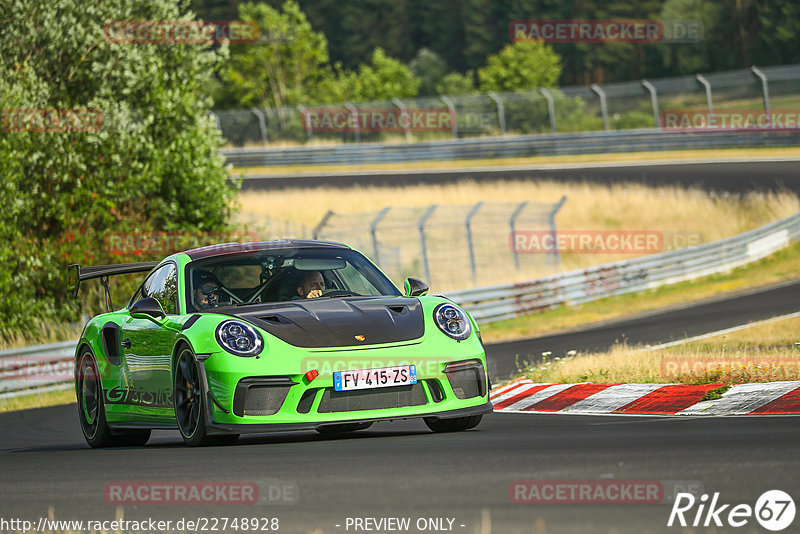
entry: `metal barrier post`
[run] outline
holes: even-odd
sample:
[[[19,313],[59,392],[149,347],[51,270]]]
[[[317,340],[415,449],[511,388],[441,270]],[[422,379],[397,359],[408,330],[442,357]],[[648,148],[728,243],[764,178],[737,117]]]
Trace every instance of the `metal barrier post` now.
[[[609,130],[608,112],[607,109],[606,95],[602,88],[597,84],[592,83],[590,86],[591,90],[596,93],[599,97],[604,128],[605,132]]]
[[[495,92],[491,91],[486,94],[492,99],[496,102],[497,108],[498,119],[501,132],[504,136],[506,133],[506,126],[504,110],[503,102],[501,97]]]
[[[650,93],[651,103],[654,119],[654,124],[655,128],[661,128],[660,119],[660,115],[658,102],[657,91],[655,87],[647,80],[641,80],[642,86]]]
[[[546,98],[548,105],[548,111],[550,119],[552,133],[556,133],[556,120],[554,104],[554,99],[552,93],[548,89],[544,88],[540,88],[539,90],[542,95]]]
[[[435,203],[429,207],[418,222],[418,228],[420,239],[423,268],[425,273],[426,281],[429,285],[431,283],[431,279],[428,260],[425,233],[425,225],[427,221],[432,215],[437,206]]]
[[[472,219],[477,213],[480,208],[483,204],[483,200],[474,205],[467,215],[465,221],[466,234],[467,240],[470,263],[473,282],[476,282],[477,278],[477,273],[473,242],[471,228],[471,223]]]
[[[323,217],[321,221],[316,225],[312,231],[311,236],[312,234],[312,239],[319,239],[319,235],[321,231],[328,221],[334,214],[333,210],[329,210]]]
[[[218,131],[222,132],[221,122],[218,115],[212,111],[209,111],[209,115],[213,117],[215,119],[216,125]]]
[[[258,118],[262,139],[265,145],[268,143],[267,132],[264,114],[260,110],[256,108],[251,108],[251,112]]]
[[[356,107],[349,102],[345,102],[344,106],[347,110],[351,112],[352,116],[355,118],[354,135],[354,139],[356,143],[360,143],[360,127],[358,121],[358,111]]]
[[[755,76],[756,76],[760,79],[762,86],[763,101],[765,113],[767,116],[768,125],[772,126],[771,125],[771,109],[768,86],[768,78],[761,70],[754,66],[751,66],[751,70]]]
[[[458,134],[457,119],[454,105],[451,99],[446,96],[441,96],[440,99],[447,105],[451,115],[452,121],[452,132],[453,138],[457,138]]]
[[[547,255],[548,259],[547,264],[552,263],[556,265],[560,265],[560,252],[557,243],[557,237],[555,217],[558,212],[567,200],[567,196],[562,196],[561,200],[555,204],[548,216],[548,223],[552,241],[554,244],[554,252]]]
[[[375,218],[370,225],[370,231],[373,248],[373,260],[376,264],[380,265],[379,258],[379,244],[376,236],[377,226],[389,211],[392,206],[388,206],[381,210]]]
[[[716,121],[714,117],[713,112],[712,91],[710,82],[701,74],[697,74],[696,78],[699,83],[704,86],[706,95],[708,111],[709,111],[709,126],[714,125]]]
[[[403,127],[406,139],[409,140],[411,136],[410,133],[410,117],[407,112],[407,109],[405,105],[401,100],[397,98],[392,99],[393,104],[397,106],[401,110],[401,115],[405,115],[405,122],[403,123]]]
[[[305,123],[305,128],[307,135],[307,140],[311,140],[313,134],[313,130],[311,127],[310,120],[309,116],[305,114],[305,107],[301,105],[298,105],[297,108],[301,115],[301,118],[304,117],[306,121],[302,121]]]
[[[529,201],[524,201],[519,204],[510,217],[509,222],[510,230],[510,234],[512,241],[512,252],[516,270],[519,270],[520,266],[519,261],[519,256],[516,250],[515,235],[515,229],[516,221],[518,217],[527,205]]]

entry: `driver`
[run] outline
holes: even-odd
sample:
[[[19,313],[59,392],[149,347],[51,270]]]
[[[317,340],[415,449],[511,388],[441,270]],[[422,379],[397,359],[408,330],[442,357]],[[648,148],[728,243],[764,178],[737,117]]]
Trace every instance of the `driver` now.
[[[318,271],[306,271],[303,277],[300,281],[296,289],[299,296],[304,299],[309,298],[316,298],[322,295],[322,293],[325,289],[325,282],[322,274]]]
[[[198,269],[193,273],[194,291],[194,301],[199,309],[207,309],[217,305],[219,300],[219,289],[221,285],[218,279],[211,273],[207,271]]]

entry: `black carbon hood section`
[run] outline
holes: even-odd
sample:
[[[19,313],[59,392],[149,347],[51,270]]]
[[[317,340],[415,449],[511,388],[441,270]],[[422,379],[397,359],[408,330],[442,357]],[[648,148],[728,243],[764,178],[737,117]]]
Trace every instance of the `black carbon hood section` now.
[[[258,326],[278,338],[294,346],[308,348],[318,348],[389,343],[418,339],[424,335],[424,320],[421,303],[415,298],[391,297],[348,297],[344,298],[321,298],[245,307],[241,309],[227,308],[223,313],[241,318]],[[355,336],[363,336],[363,341]]]

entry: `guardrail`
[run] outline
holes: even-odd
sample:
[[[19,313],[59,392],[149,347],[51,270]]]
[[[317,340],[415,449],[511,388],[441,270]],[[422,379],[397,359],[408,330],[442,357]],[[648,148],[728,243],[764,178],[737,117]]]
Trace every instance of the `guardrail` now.
[[[77,340],[51,344],[31,346],[0,351],[0,400],[27,394],[32,394],[61,389],[67,389],[73,386],[74,374],[74,356]]]
[[[788,217],[742,234],[711,243],[558,274],[525,282],[446,292],[446,296],[463,306],[480,322],[492,322],[563,305],[573,305],[615,295],[640,291],[725,271],[763,258],[787,246],[800,237],[800,212]],[[72,387],[76,340],[0,351],[0,399],[27,394]]]
[[[800,146],[800,131],[771,129],[739,131],[664,131],[656,129],[603,132],[471,138],[397,144],[346,144],[331,146],[283,148],[233,148],[220,150],[227,162],[236,167],[286,166],[297,165],[360,165],[372,163],[392,163],[418,161],[439,161],[525,157],[547,155],[589,154],[611,152],[676,150],[680,149]]]
[[[606,297],[650,289],[726,271],[760,259],[788,246],[790,242],[800,238],[800,212],[793,215],[739,235],[710,243],[558,274],[525,282],[446,292],[447,296],[468,310],[478,322],[490,322],[514,317],[563,305],[573,305]]]

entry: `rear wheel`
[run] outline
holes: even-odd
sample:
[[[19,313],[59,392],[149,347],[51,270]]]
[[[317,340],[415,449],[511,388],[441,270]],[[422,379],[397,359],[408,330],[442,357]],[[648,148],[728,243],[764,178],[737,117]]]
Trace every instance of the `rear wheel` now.
[[[362,423],[347,423],[327,425],[315,428],[321,435],[332,435],[352,432],[369,428],[374,423],[370,422],[364,422]]]
[[[446,419],[434,418],[424,418],[424,421],[430,430],[438,433],[449,432],[455,432],[467,430],[476,427],[480,422],[482,418],[482,414],[473,416]]]
[[[79,417],[83,434],[88,444],[94,448],[118,446],[140,446],[146,444],[150,437],[150,430],[132,431],[116,435],[112,433],[107,423],[103,401],[102,384],[96,361],[89,350],[85,349],[81,354],[78,363],[78,372],[77,381]]]

